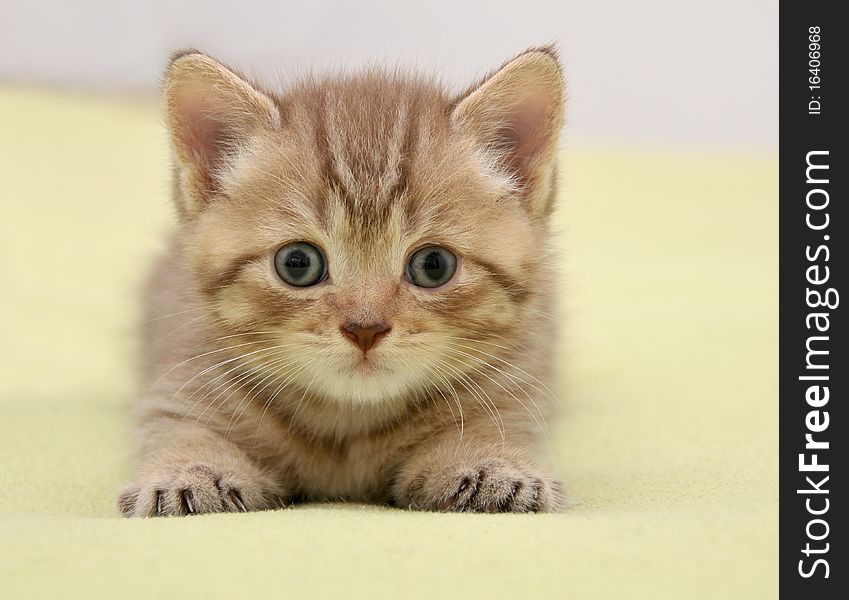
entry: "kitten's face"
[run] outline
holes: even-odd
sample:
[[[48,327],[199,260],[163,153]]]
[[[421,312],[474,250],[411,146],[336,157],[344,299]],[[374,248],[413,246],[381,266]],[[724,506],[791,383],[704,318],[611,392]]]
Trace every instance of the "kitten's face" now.
[[[548,284],[544,218],[550,209],[549,186],[542,201],[530,196],[516,172],[504,168],[504,158],[477,143],[469,128],[459,126],[448,99],[434,86],[376,75],[303,85],[272,101],[281,118],[271,126],[253,127],[230,156],[209,161],[202,207],[184,220],[184,240],[209,309],[228,331],[258,335],[268,343],[249,366],[280,374],[288,383],[338,401],[377,402],[441,388],[485,364],[487,351],[497,355],[499,346],[521,346],[522,310],[531,297]],[[204,135],[203,149],[225,137],[229,148],[233,140],[219,129]]]

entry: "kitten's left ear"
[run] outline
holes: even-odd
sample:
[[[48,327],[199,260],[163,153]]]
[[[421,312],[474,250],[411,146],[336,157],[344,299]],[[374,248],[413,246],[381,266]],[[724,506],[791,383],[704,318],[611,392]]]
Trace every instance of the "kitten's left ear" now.
[[[178,209],[185,215],[191,215],[201,210],[220,188],[220,178],[231,160],[257,133],[278,129],[280,125],[280,112],[270,97],[212,58],[197,52],[184,52],[173,57],[165,75],[163,89],[166,107],[166,115],[178,168],[182,202]]]
[[[473,137],[480,146],[495,153],[504,168],[517,180],[529,211],[536,216],[543,216],[549,213],[553,203],[555,159],[563,116],[564,84],[562,73],[555,51],[549,47],[527,51],[507,63],[499,70],[459,98],[451,114],[453,123]]]

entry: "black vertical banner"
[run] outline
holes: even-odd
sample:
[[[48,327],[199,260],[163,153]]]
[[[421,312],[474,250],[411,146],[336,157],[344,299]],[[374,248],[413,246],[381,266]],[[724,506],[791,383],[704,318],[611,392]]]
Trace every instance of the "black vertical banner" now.
[[[847,316],[849,301],[847,248],[849,187],[849,162],[845,113],[849,107],[844,81],[849,67],[849,24],[838,16],[842,3],[796,1],[781,4],[780,23],[780,562],[780,592],[784,598],[844,598],[849,588],[849,536],[846,531],[847,471],[849,376]]]

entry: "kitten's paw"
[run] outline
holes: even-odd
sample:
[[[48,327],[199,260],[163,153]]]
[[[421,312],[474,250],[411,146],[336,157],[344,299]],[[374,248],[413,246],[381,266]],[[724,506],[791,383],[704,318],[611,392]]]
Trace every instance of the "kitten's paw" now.
[[[413,507],[421,510],[471,512],[552,512],[558,510],[562,504],[561,483],[551,477],[537,473],[530,467],[499,458],[481,460],[474,466],[444,468],[425,471],[414,477],[410,483],[408,495]]]
[[[128,486],[119,494],[118,506],[124,516],[131,517],[171,516],[220,512],[243,512],[276,508],[285,504],[281,490],[270,478],[259,472],[248,474],[218,469],[205,463],[192,463],[145,476],[136,484]]]

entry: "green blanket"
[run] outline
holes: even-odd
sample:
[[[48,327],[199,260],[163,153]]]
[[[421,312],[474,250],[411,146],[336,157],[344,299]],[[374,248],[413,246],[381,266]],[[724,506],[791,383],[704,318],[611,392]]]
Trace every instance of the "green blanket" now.
[[[563,329],[558,389],[563,413],[550,434],[552,453],[566,482],[571,508],[558,515],[483,515],[427,514],[352,504],[299,506],[275,512],[145,520],[121,520],[114,503],[117,487],[130,476],[129,406],[133,392],[137,287],[170,223],[168,149],[158,113],[148,103],[129,99],[106,100],[10,88],[0,89],[0,453],[0,595],[4,598],[307,598],[311,597],[618,598],[771,598],[777,595],[777,157],[567,145],[562,158],[562,199],[556,225],[562,242],[562,310],[550,318]]]

